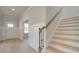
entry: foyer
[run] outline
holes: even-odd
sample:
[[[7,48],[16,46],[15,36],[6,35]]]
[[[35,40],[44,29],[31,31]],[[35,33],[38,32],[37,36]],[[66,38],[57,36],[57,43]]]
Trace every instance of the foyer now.
[[[0,53],[78,53],[79,51],[79,7],[77,6],[0,6]]]
[[[43,17],[44,13],[44,7],[38,7],[24,6],[0,6],[0,53],[35,53],[39,52],[39,27],[41,27],[45,21],[41,21],[44,20],[44,15]]]

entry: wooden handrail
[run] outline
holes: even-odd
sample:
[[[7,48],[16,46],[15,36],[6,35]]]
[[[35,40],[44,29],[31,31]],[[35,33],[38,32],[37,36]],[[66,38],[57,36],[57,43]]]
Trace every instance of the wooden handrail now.
[[[54,16],[48,23],[47,25],[42,27],[41,29],[40,27],[40,33],[43,29],[47,28],[48,28],[48,27],[53,21],[59,14],[63,8],[61,8]]]
[[[41,37],[40,39],[40,34],[42,31],[43,30],[49,26],[52,22],[59,14],[61,12],[62,8],[56,13],[56,14],[48,23],[47,25],[42,27],[43,28],[39,28],[39,51],[41,54],[42,47],[40,46],[41,42],[40,43]]]
[[[47,27],[45,26],[44,26],[38,30],[40,30],[40,32],[45,28]]]

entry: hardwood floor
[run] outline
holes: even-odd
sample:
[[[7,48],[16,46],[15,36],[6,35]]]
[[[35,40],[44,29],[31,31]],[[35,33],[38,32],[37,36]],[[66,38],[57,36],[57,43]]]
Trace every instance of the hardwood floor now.
[[[36,53],[36,51],[29,46],[27,40],[14,39],[7,39],[9,40],[4,40],[0,41],[0,53]],[[27,41],[26,42],[26,43],[23,42]]]

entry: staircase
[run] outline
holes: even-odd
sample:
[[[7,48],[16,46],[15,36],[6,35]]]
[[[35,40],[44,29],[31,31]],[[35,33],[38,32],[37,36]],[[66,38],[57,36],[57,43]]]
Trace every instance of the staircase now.
[[[47,51],[51,53],[74,53],[79,52],[79,15],[78,17],[74,17],[62,19],[58,25],[53,36],[52,37],[52,38],[49,42],[48,44]]]

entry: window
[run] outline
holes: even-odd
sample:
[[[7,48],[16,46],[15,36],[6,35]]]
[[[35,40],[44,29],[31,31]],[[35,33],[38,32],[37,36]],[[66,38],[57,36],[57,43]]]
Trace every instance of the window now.
[[[15,26],[13,24],[9,23],[7,25],[8,27],[13,28]]]
[[[29,27],[28,23],[24,23],[24,33],[29,33],[28,28]]]

